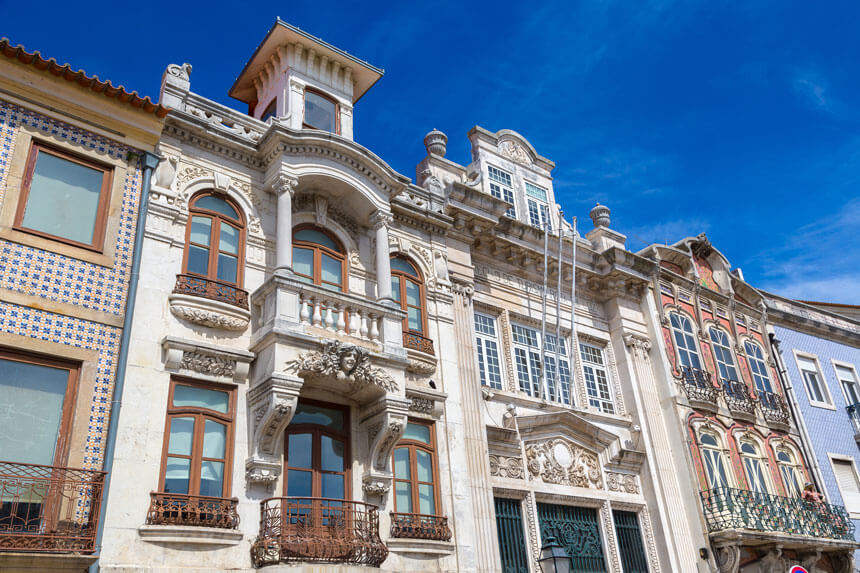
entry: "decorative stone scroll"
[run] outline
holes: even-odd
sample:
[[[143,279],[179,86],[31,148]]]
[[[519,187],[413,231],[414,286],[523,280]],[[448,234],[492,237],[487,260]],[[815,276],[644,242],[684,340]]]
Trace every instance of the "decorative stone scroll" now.
[[[248,374],[250,363],[254,358],[255,354],[242,350],[219,346],[204,342],[187,340],[176,337],[165,337],[162,341],[162,346],[165,352],[164,357],[165,369],[187,374],[196,377],[201,377],[218,381],[232,381],[238,383],[244,382]]]
[[[516,479],[524,479],[524,469],[521,457],[510,457],[490,454],[489,458],[490,468],[490,475],[498,477]]]
[[[269,487],[273,486],[282,469],[283,438],[285,429],[294,415],[300,390],[303,383],[301,378],[275,373],[272,377],[252,387],[248,394],[248,407],[251,420],[251,455],[246,462],[246,479],[252,483],[260,483]]]
[[[323,343],[323,350],[304,353],[294,360],[287,363],[287,371],[292,371],[303,378],[311,376],[331,377],[355,387],[375,386],[387,392],[396,392],[398,388],[396,381],[383,369],[371,365],[369,351],[356,345],[334,341],[327,341]]]
[[[623,474],[615,472],[606,472],[607,489],[610,491],[634,494],[638,494],[640,490],[636,476],[629,474]]]
[[[362,410],[360,426],[367,433],[370,463],[362,477],[362,488],[368,496],[382,496],[390,490],[392,479],[392,473],[390,467],[391,452],[405,430],[410,401],[401,397],[389,396],[384,396]]]
[[[531,443],[526,446],[527,465],[531,479],[540,479],[545,483],[576,486],[580,487],[601,489],[603,484],[597,455],[589,452],[564,438],[555,438],[539,442]]]

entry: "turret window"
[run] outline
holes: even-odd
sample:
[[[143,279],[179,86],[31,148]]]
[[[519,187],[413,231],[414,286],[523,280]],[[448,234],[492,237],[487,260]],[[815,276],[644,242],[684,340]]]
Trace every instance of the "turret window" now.
[[[317,92],[306,89],[304,100],[304,127],[321,130],[333,133],[339,133],[338,110],[338,106],[335,101]]]

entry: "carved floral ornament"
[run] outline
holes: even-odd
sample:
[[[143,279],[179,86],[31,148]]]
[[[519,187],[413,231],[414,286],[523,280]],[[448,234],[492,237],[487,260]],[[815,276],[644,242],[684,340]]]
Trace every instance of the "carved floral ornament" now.
[[[491,454],[489,457],[490,471],[490,475],[504,478],[519,479],[524,479],[524,469],[521,457],[510,457]]]
[[[555,438],[539,442],[529,443],[526,447],[527,465],[531,480],[540,479],[545,483],[565,485],[570,485],[578,487],[602,489],[603,485],[599,463],[596,455],[563,438]]]
[[[328,341],[323,344],[323,351],[314,351],[301,354],[294,360],[288,362],[286,370],[304,378],[309,377],[331,377],[355,387],[376,386],[387,392],[396,392],[398,388],[396,381],[384,370],[371,364],[369,351],[356,345],[335,341]]]
[[[515,141],[507,140],[499,143],[498,148],[500,152],[514,161],[528,166],[531,162],[530,158],[524,147]]]
[[[636,476],[629,474],[624,474],[613,472],[606,472],[607,488],[610,491],[627,493],[632,494],[639,494],[639,487]]]

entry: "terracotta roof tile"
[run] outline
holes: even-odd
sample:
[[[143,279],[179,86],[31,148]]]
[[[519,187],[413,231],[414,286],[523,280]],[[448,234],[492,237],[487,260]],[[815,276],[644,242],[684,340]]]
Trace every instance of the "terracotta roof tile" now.
[[[53,58],[44,59],[38,51],[27,52],[22,45],[13,46],[7,38],[0,38],[0,53],[6,57],[34,67],[41,71],[45,71],[86,88],[142,110],[148,113],[152,113],[161,118],[165,117],[169,110],[165,107],[152,101],[148,96],[140,97],[136,91],[130,93],[122,86],[115,86],[109,81],[102,81],[96,76],[88,76],[84,70],[73,70],[69,64],[61,65]]]

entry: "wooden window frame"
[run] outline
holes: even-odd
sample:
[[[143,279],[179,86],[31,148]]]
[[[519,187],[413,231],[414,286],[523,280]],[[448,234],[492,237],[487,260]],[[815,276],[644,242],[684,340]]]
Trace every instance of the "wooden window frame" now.
[[[113,166],[90,159],[35,140],[33,140],[30,146],[14,219],[13,228],[19,231],[53,240],[99,253],[104,250],[107,217],[111,190],[113,184],[114,170]],[[67,161],[102,172],[102,181],[93,233],[93,239],[91,243],[84,243],[42,231],[29,228],[23,225],[23,219],[25,215],[37,159],[40,153],[46,153]]]
[[[306,97],[308,92],[313,93],[333,103],[335,107],[334,113],[335,117],[335,129],[334,134],[341,135],[340,106],[338,100],[320,90],[305,86],[304,92],[302,96],[302,127],[306,129],[312,129],[325,132],[326,130],[309,124],[305,122],[306,108]]]
[[[408,418],[407,423],[429,427],[430,445],[420,441],[402,438],[396,444],[391,454],[392,474],[394,485],[392,489],[394,497],[395,512],[410,513],[417,515],[429,515],[440,516],[439,469],[435,422],[424,420]],[[434,503],[433,514],[420,514],[420,499],[417,486],[429,483],[417,480],[417,460],[416,449],[422,450],[430,454],[433,466],[432,471],[433,481]],[[409,452],[410,479],[397,478],[394,472],[394,459],[395,451],[399,448],[407,448]],[[410,484],[411,500],[413,511],[409,512],[401,512],[397,507],[396,485],[398,482]]]
[[[188,493],[178,495],[199,496],[200,480],[203,461],[221,461],[213,458],[204,460],[202,456],[203,441],[205,434],[205,421],[209,419],[227,425],[226,436],[224,465],[224,478],[221,498],[228,498],[231,491],[234,439],[234,431],[236,412],[236,388],[185,378],[171,378],[165,417],[165,424],[159,480],[159,491],[164,492],[170,435],[171,422],[173,418],[194,417],[195,421],[190,460]],[[205,408],[188,406],[174,407],[173,402],[176,385],[182,385],[228,393],[228,410],[226,414]],[[187,458],[173,453],[172,457]]]
[[[346,263],[346,250],[342,242],[334,235],[325,229],[313,224],[300,224],[292,229],[293,237],[292,244],[293,250],[297,247],[313,249],[314,255],[314,277],[309,277],[303,274],[297,273],[295,274],[300,277],[311,278],[313,284],[317,286],[333,285],[333,283],[323,283],[321,276],[321,252],[340,260],[341,266],[342,283],[340,292],[348,292],[348,267]],[[341,252],[334,251],[322,244],[299,240],[295,239],[295,232],[308,229],[323,233],[335,242],[340,248]]]
[[[312,457],[310,470],[312,474],[311,498],[320,498],[322,495],[313,495],[315,491],[321,494],[321,477],[323,473],[333,474],[342,473],[344,477],[344,500],[352,500],[352,476],[351,435],[350,414],[349,407],[344,405],[311,399],[299,399],[298,404],[305,404],[338,410],[343,413],[343,429],[342,433],[314,424],[289,424],[284,433],[283,497],[288,497],[288,475],[290,469],[308,472],[308,468],[289,467],[289,435],[310,433],[312,437]],[[345,445],[344,458],[344,472],[321,471],[321,448],[315,447],[321,435],[343,439]]]
[[[244,277],[246,230],[244,215],[238,204],[225,194],[212,190],[207,190],[195,194],[189,202],[189,212],[186,226],[185,243],[183,254],[182,272],[191,276],[203,278],[210,281],[228,285],[238,288],[242,288]],[[222,280],[217,277],[217,267],[219,250],[221,220],[239,229],[239,241],[237,257],[237,275],[235,283]],[[209,251],[209,256],[206,276],[189,271],[188,263],[191,244],[200,247],[204,246],[191,242],[191,231],[194,215],[209,217],[212,222],[210,229],[210,246],[205,248]],[[229,205],[236,210],[239,218],[233,219],[218,212],[196,207],[196,202],[207,196],[212,196],[225,201]]]
[[[76,402],[80,379],[81,363],[54,357],[4,348],[0,348],[0,359],[68,370],[69,374],[61,410],[61,419],[54,452],[54,457],[51,465],[57,467],[65,467],[69,456],[71,440],[71,431],[73,427]],[[12,462],[16,460],[6,460]]]
[[[392,278],[396,276],[400,278],[400,293],[399,291],[401,309],[408,314],[402,321],[402,326],[403,332],[407,332],[414,333],[423,337],[427,337],[427,312],[425,283],[423,274],[416,264],[415,264],[407,257],[401,254],[395,254],[389,258],[402,260],[408,264],[415,270],[417,277],[417,282],[414,275],[410,275],[403,271],[392,268],[391,273]],[[411,280],[419,286],[419,307],[407,304],[406,293],[406,280]],[[421,331],[412,330],[409,326],[408,313],[408,307],[417,308],[421,313]]]

